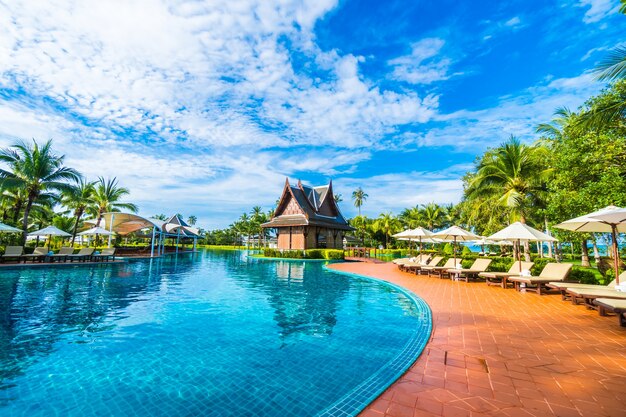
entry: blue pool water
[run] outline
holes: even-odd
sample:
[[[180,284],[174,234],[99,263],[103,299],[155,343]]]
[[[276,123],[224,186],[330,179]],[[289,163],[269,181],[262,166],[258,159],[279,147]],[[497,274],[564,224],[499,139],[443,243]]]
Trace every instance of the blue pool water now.
[[[105,416],[114,415],[187,416],[294,416],[354,414],[363,405],[353,399],[369,400],[418,355],[430,333],[429,309],[397,289],[381,282],[326,271],[321,263],[271,261],[248,258],[245,253],[206,251],[199,254],[110,265],[0,270],[0,416]]]

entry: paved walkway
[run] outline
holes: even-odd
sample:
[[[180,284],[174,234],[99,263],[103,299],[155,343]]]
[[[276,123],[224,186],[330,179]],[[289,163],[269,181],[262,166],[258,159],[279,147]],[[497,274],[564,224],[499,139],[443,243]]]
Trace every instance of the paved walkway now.
[[[514,290],[486,286],[483,282],[466,283],[401,273],[393,263],[352,262],[331,265],[336,269],[379,278],[395,283],[414,292],[428,303],[433,312],[433,331],[430,341],[421,356],[405,374],[361,413],[365,417],[470,416],[626,416],[626,328],[620,328],[616,317],[600,317],[597,313],[561,300],[560,296],[519,293]]]

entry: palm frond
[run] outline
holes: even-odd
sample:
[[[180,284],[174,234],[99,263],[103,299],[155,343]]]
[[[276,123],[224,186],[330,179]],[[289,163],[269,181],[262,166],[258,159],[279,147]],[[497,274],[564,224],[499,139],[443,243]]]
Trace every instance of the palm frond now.
[[[619,46],[609,53],[597,66],[595,70],[597,74],[596,78],[601,81],[611,81],[619,79],[626,79],[626,46]]]

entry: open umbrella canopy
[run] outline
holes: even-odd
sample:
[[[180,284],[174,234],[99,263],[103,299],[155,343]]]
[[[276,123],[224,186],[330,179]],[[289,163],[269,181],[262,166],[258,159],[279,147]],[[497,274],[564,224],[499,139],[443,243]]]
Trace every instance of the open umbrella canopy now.
[[[45,228],[40,230],[28,233],[29,236],[58,236],[69,237],[72,235],[54,226],[49,226]]]
[[[626,233],[626,209],[613,206],[608,206],[604,208],[588,214],[565,221],[554,226],[557,228],[571,231],[584,232],[611,233],[612,229],[611,224],[615,224],[619,233]]]
[[[536,241],[556,242],[558,240],[551,236],[520,222],[516,222],[503,229],[487,238],[490,240],[507,240]]]
[[[7,233],[20,233],[23,231],[22,230],[5,224],[0,222],[0,233],[6,232]]]
[[[84,231],[77,234],[77,235],[82,236],[100,235],[107,236],[113,235],[116,233],[107,230],[101,227],[94,227],[92,228]]]
[[[617,285],[619,285],[619,250],[617,242],[617,234],[626,232],[626,209],[613,206],[607,206],[607,207],[577,218],[568,220],[555,226],[562,229],[581,232],[603,232],[612,234],[612,242],[614,257],[614,271]]]
[[[452,226],[442,231],[433,233],[432,237],[438,238],[442,240],[449,241],[474,241],[480,237],[471,232],[461,228],[457,226]]]
[[[488,237],[488,239],[499,241],[515,240],[519,241],[537,241],[556,242],[558,240],[540,231],[520,222],[516,222]],[[517,254],[520,274],[522,270],[520,251],[518,249]]]
[[[431,237],[433,233],[426,229],[422,227],[416,227],[418,228],[406,230],[396,234],[392,237],[400,238],[415,239]]]

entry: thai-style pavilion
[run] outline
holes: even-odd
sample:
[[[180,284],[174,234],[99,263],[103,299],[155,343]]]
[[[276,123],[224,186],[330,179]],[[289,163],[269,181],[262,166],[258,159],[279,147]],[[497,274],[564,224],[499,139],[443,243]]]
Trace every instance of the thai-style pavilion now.
[[[271,221],[262,225],[263,228],[276,228],[278,249],[293,250],[302,250],[316,248],[342,249],[343,245],[343,238],[346,231],[353,230],[342,215],[336,203],[332,187],[332,181],[326,186],[312,187],[304,185],[299,180],[296,186],[291,186],[287,178],[283,192]]]

